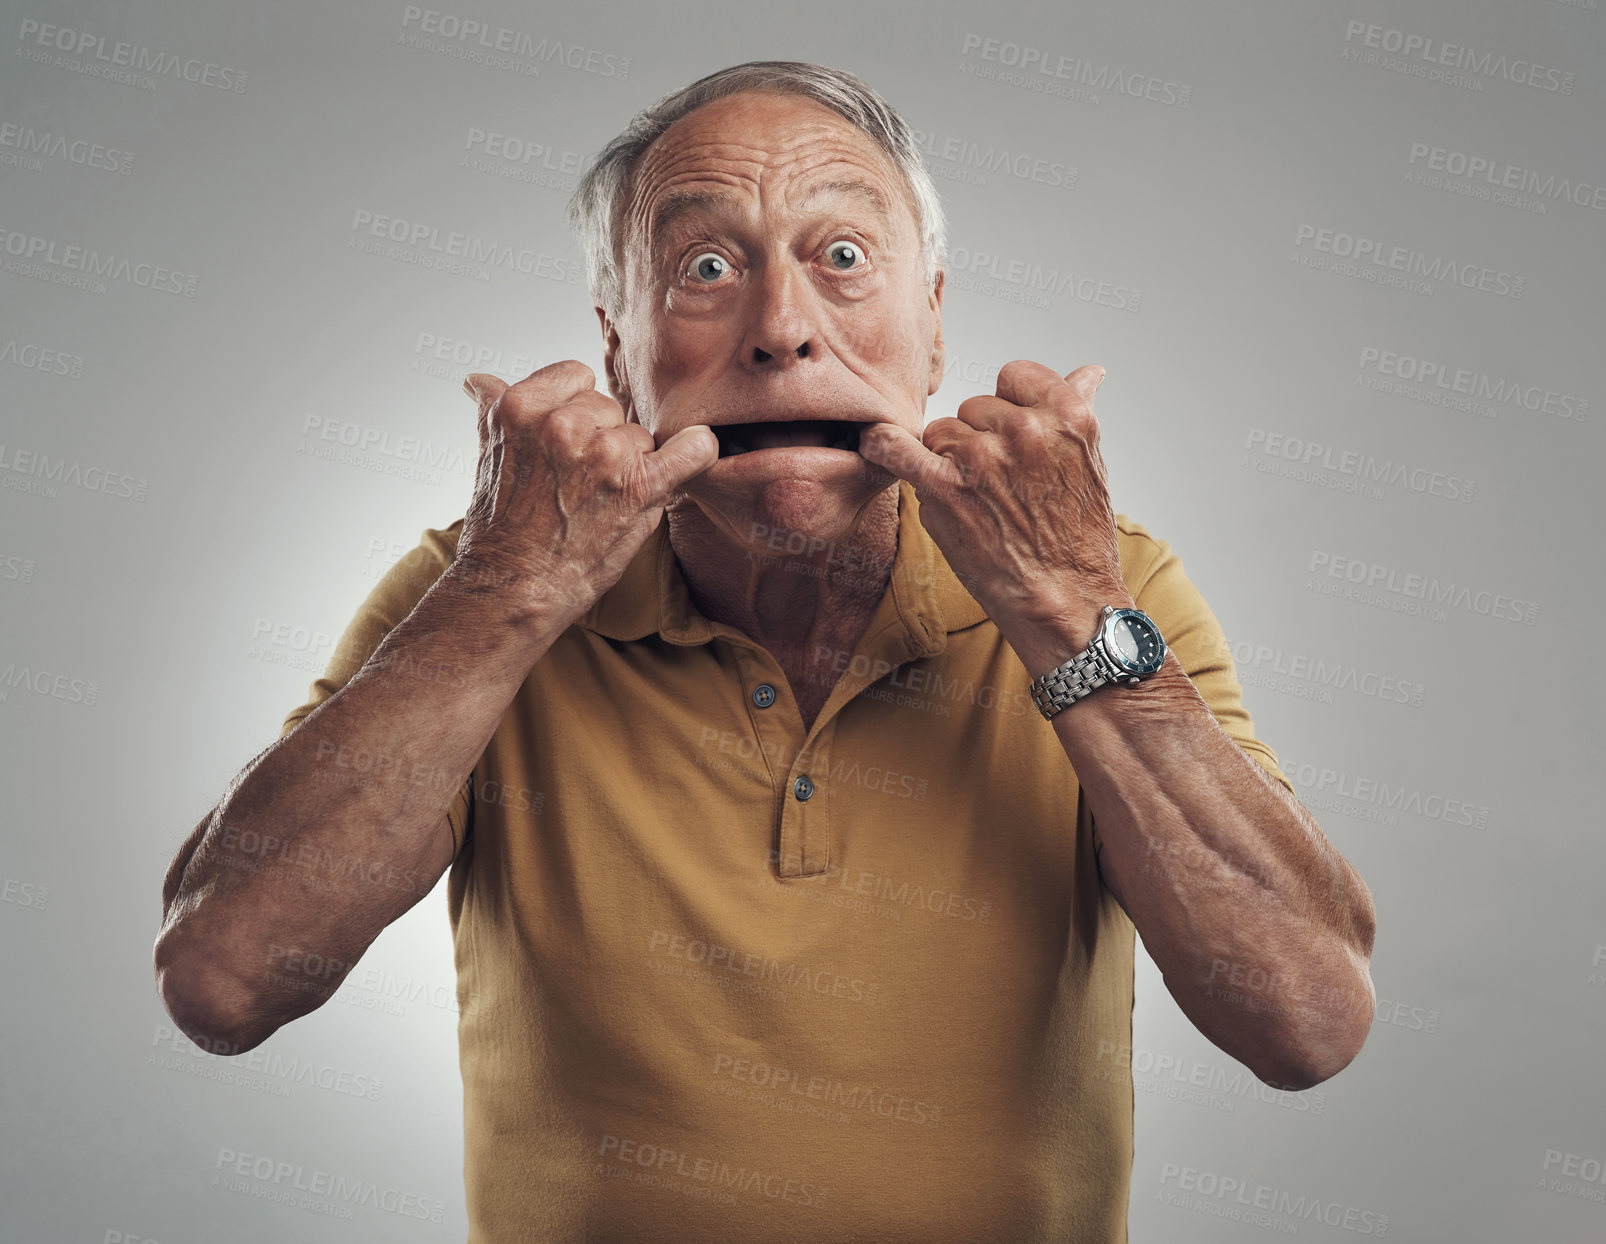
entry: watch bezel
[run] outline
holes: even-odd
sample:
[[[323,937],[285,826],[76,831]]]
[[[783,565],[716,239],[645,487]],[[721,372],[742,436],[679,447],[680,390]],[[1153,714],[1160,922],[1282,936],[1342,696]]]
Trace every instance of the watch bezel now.
[[[1101,647],[1108,661],[1113,664],[1119,676],[1142,678],[1151,676],[1162,668],[1167,651],[1167,646],[1158,628],[1143,611],[1133,608],[1113,609],[1105,618],[1100,633]],[[1133,662],[1124,657],[1114,640],[1114,628],[1124,619],[1133,619],[1153,635],[1158,651],[1151,661]]]

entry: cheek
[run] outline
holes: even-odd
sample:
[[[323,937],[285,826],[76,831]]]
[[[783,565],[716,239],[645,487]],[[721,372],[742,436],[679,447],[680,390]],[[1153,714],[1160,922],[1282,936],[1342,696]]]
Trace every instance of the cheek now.
[[[664,321],[653,326],[651,342],[641,353],[655,391],[661,394],[679,382],[710,366],[719,355],[719,341],[723,338],[716,326],[706,321],[691,322],[678,321],[672,324]]]
[[[865,334],[861,342],[864,358],[884,375],[924,379],[930,363],[931,343],[918,317],[907,316],[894,323],[883,323],[879,328]]]

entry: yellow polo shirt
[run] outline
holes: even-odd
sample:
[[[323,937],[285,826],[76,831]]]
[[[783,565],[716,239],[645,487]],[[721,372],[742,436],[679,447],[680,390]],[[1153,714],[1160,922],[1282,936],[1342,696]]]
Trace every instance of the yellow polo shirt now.
[[[752,640],[694,609],[662,522],[612,588],[553,644],[519,691],[449,813],[459,847],[447,881],[458,981],[467,1206],[472,1244],[590,1241],[1125,1241],[1133,1139],[1133,1085],[1108,1052],[1131,1046],[1134,927],[1096,874],[1094,826],[1059,738],[1030,702],[1027,672],[920,525],[912,486],[900,482],[899,545],[888,590],[813,727],[805,733],[781,666]],[[1218,623],[1166,543],[1121,514],[1117,537],[1123,577],[1229,735],[1283,784],[1274,753],[1255,739]],[[434,530],[376,586],[285,732],[348,680],[451,560],[462,521]]]

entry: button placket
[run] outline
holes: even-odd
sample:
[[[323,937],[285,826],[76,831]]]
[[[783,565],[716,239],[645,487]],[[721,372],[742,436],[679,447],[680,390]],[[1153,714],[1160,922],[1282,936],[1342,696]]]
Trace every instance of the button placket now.
[[[771,784],[779,817],[765,846],[766,860],[774,859],[777,876],[797,876],[823,870],[824,865],[814,863],[817,850],[801,841],[802,826],[796,817],[802,806],[796,795],[796,781],[803,771],[797,766],[806,748],[801,717],[788,694],[785,675],[768,652],[743,637],[729,636],[758,757]],[[823,814],[823,809],[809,818],[817,822]],[[815,799],[816,807],[825,802]]]
[[[799,878],[820,875],[828,871],[832,838],[832,803],[822,785],[829,780],[831,750],[836,731],[836,719],[834,715],[818,720],[813,737],[792,760],[783,794],[778,841],[777,876]]]

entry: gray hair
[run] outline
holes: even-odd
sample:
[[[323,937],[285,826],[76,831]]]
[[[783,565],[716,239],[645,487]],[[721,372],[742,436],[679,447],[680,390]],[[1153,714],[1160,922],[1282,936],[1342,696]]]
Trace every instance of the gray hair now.
[[[622,132],[599,151],[582,174],[567,211],[585,251],[589,294],[615,320],[622,296],[620,226],[641,156],[673,123],[702,105],[743,90],[802,95],[829,107],[868,135],[899,169],[910,191],[921,239],[926,284],[932,286],[946,257],[946,222],[941,202],[910,127],[883,97],[851,73],[811,63],[791,61],[752,61],[716,72],[666,96],[636,114]]]

